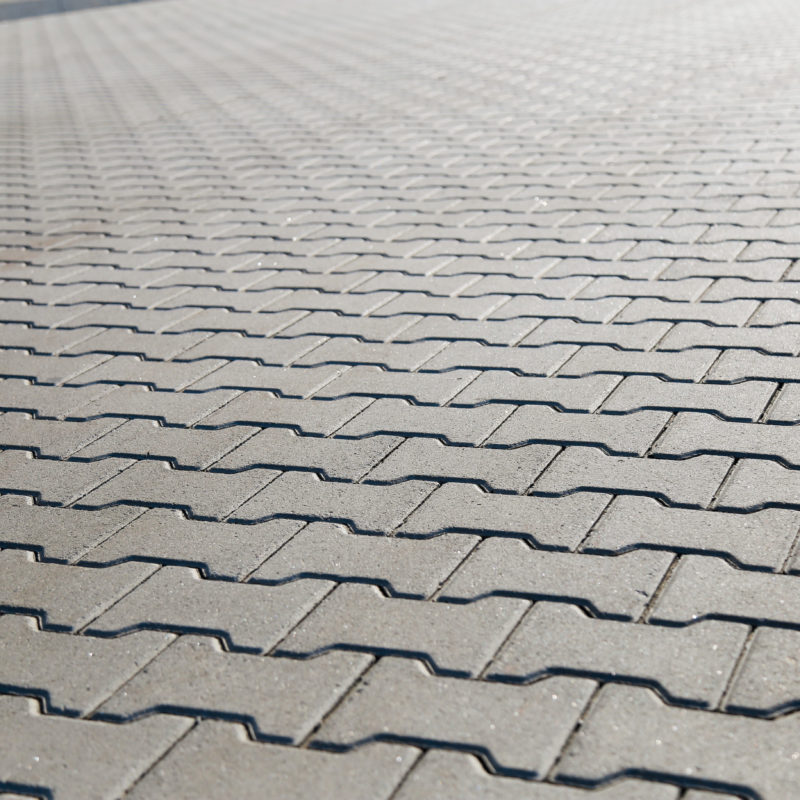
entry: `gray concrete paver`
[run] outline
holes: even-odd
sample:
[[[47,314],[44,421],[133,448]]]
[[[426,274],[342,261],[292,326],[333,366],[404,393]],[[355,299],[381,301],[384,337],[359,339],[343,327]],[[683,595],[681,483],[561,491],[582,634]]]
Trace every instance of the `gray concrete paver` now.
[[[795,800],[800,510],[797,473],[800,169],[795,81],[800,25],[789,0],[687,3],[658,0],[532,0],[487,8],[479,1],[302,0],[298,3],[193,0],[116,5],[0,23],[0,609],[2,729],[0,794],[99,797],[539,798]],[[18,2],[30,13],[76,3]],[[92,711],[116,691],[100,719]]]

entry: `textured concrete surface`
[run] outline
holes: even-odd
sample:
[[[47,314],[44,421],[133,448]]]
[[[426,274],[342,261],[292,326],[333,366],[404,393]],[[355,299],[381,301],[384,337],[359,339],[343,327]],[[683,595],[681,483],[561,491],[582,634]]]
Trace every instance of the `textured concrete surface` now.
[[[219,798],[377,800],[793,800],[800,796],[800,302],[800,18],[792,0],[341,0],[163,0],[57,13],[90,0],[0,0],[0,32],[0,795],[5,798]]]

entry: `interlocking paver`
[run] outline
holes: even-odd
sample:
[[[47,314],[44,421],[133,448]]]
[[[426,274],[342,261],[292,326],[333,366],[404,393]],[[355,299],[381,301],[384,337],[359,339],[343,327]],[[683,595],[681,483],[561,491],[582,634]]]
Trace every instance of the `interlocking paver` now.
[[[557,768],[559,776],[591,782],[630,771],[653,775],[680,785],[691,785],[726,790],[738,794],[744,789],[751,796],[780,798],[791,796],[798,779],[798,759],[794,757],[798,723],[796,715],[773,722],[665,706],[649,689],[608,685],[604,689]],[[719,748],[719,737],[724,737],[725,747]]]
[[[452,531],[486,535],[496,534],[524,538],[542,547],[557,549],[571,549],[579,544],[608,503],[610,497],[599,493],[583,493],[558,498],[525,496],[510,496],[487,492],[477,486],[448,482],[432,493],[404,522],[400,530],[408,535],[427,535]]]
[[[535,484],[535,491],[559,494],[587,490],[652,495],[670,504],[705,506],[709,504],[733,463],[733,459],[719,456],[698,456],[680,461],[651,458],[646,460],[628,457],[606,455],[598,448],[568,447],[551,463]]]
[[[401,437],[375,436],[357,440],[334,439],[309,436],[299,436],[290,430],[279,428],[267,428],[234,449],[215,463],[215,469],[235,471],[257,467],[294,468],[310,469],[321,474],[326,478],[353,481],[358,481],[402,442]],[[239,425],[222,431],[249,430]],[[204,431],[199,434],[203,440],[210,431]]]
[[[517,409],[484,443],[492,447],[515,447],[534,442],[542,442],[563,445],[583,444],[594,445],[614,454],[642,456],[654,442],[670,418],[667,412],[642,412],[621,416],[606,414],[583,414],[563,413],[544,406],[524,406]]]
[[[563,601],[585,606],[594,612],[605,616],[623,619],[635,618],[642,612],[667,571],[671,560],[669,554],[640,551],[615,557],[600,557],[581,554],[546,552],[534,550],[521,541],[494,538],[483,541],[458,569],[441,591],[442,598],[450,600],[470,600],[494,594]]]
[[[263,3],[169,0],[53,14],[88,2],[30,0],[22,10],[52,13],[0,25],[0,178],[0,562],[3,572],[3,693],[27,693],[8,722],[16,755],[0,761],[0,794],[91,797],[570,798],[785,800],[794,796],[793,726],[800,533],[795,426],[800,418],[800,233],[795,73],[800,26],[788,0],[689,3],[619,0],[494,4],[435,0]],[[148,667],[139,642],[172,642]],[[563,715],[550,715],[550,695],[567,693]],[[86,719],[116,691],[100,719]]]
[[[678,790],[667,785],[629,780],[624,780],[609,786],[593,790],[500,777],[488,773],[474,756],[432,749],[423,756],[399,789],[396,800],[449,800],[454,797],[480,797],[486,800],[639,800],[645,795],[652,800],[676,800]]]
[[[798,608],[800,604],[797,594],[798,577],[794,575],[771,574],[738,570],[720,559],[693,555],[682,558],[653,609],[651,620],[677,624],[683,624],[706,618],[720,618],[785,625],[798,627]]]
[[[33,618],[9,614],[0,617],[0,648],[4,653],[0,670],[0,680],[6,690],[44,698],[48,710],[85,715],[94,710],[126,680],[143,668],[175,638],[171,634],[149,631],[141,631],[116,639],[101,639],[39,630]]]
[[[670,322],[645,322],[621,325],[609,324],[583,323],[568,319],[546,319],[520,342],[524,345],[539,345],[553,343],[590,344],[607,345],[625,349],[646,350],[655,345],[670,329]]]
[[[386,739],[435,742],[484,753],[501,769],[540,776],[546,773],[578,718],[594,687],[590,680],[555,677],[530,686],[512,686],[484,683],[473,684],[462,679],[429,675],[421,664],[396,658],[383,658],[364,678],[360,692],[350,694],[326,721],[315,736],[315,742],[333,745],[347,745],[379,736]]]
[[[488,404],[472,408],[440,407],[416,407],[400,399],[380,398],[370,405],[338,430],[337,435],[358,437],[389,433],[405,436],[436,436],[453,445],[479,444],[514,411],[514,407],[506,404]]]
[[[586,552],[617,553],[640,548],[664,549],[677,552],[719,554],[730,558],[743,565],[779,569],[791,552],[800,524],[799,512],[782,509],[769,509],[746,514],[666,507],[653,498],[629,495],[620,495],[614,499],[586,539],[582,549]]]
[[[215,473],[186,469],[174,469],[164,462],[150,461],[137,461],[128,469],[81,498],[81,506],[88,508],[98,508],[119,503],[146,506],[162,506],[184,509],[193,516],[219,519],[227,516],[279,475],[278,470],[254,469],[232,474]],[[104,459],[77,466],[90,466],[107,464],[115,459]]]
[[[32,498],[16,495],[2,495],[0,499],[0,509],[4,522],[0,540],[3,546],[19,547],[37,552],[49,560],[74,561],[137,517],[142,511],[129,507],[117,506],[91,512],[33,504]]]
[[[300,743],[372,661],[367,655],[332,652],[313,659],[299,661],[223,651],[218,642],[206,637],[182,636],[121,687],[96,712],[100,718],[119,718],[133,717],[147,710],[160,709],[193,716],[213,717],[219,714],[252,722],[257,735],[289,743]]]
[[[333,586],[330,582],[318,580],[303,580],[275,587],[204,579],[193,568],[167,566],[162,568],[95,620],[89,628],[90,633],[101,635],[115,635],[131,630],[152,628],[182,633],[195,632],[222,636],[231,645],[254,652],[266,652],[288,633],[290,629],[312,609]],[[137,575],[152,573],[156,568],[151,565],[123,564],[115,567],[91,568],[103,572],[139,569]]]
[[[103,436],[92,436],[93,441],[79,450],[74,457],[82,459],[94,459],[112,456],[135,458],[158,458],[171,461],[179,466],[203,469],[214,463],[254,434],[259,429],[242,426],[237,426],[216,430],[203,430],[162,427],[155,420],[133,419],[122,424]],[[74,425],[92,426],[92,421],[85,423],[58,423],[63,426]],[[94,422],[95,426],[106,421],[101,419]],[[2,428],[3,417],[0,417],[0,432]]]
[[[147,578],[157,568],[147,564],[120,564],[97,571],[88,568],[36,562],[30,553],[7,549],[0,551],[0,608],[8,612],[36,614],[49,629],[72,630],[82,627]]]
[[[242,579],[259,566],[263,561],[297,533],[304,523],[294,520],[273,520],[252,525],[243,525],[187,519],[178,511],[153,507],[131,521],[117,524],[117,531],[106,522],[103,539],[90,549],[86,546],[81,552],[83,563],[110,564],[128,560],[148,561],[161,564],[173,563],[198,567],[211,577]],[[108,516],[132,517],[134,509],[124,506],[114,506],[92,513],[100,525]],[[81,518],[88,525],[87,512],[79,512]],[[49,556],[56,548],[46,546],[46,552]],[[53,509],[63,515],[71,512],[67,510]]]
[[[628,412],[642,409],[689,410],[705,411],[733,420],[756,421],[767,406],[778,384],[761,381],[745,381],[734,385],[720,384],[700,384],[672,383],[648,376],[629,376],[624,379],[603,405],[603,410],[613,412]]]
[[[387,800],[418,754],[412,747],[379,743],[371,744],[343,754],[250,742],[240,727],[224,722],[204,721],[197,726],[168,753],[128,794],[134,800],[163,797],[187,800],[206,794],[220,796],[230,793],[243,800],[298,800],[326,793],[332,797],[347,797],[353,800]]]
[[[392,486],[379,486],[320,480],[317,476],[305,472],[289,471],[282,474],[238,508],[232,518],[238,521],[251,522],[276,517],[286,517],[344,522],[362,531],[387,532],[395,528],[436,488],[436,484],[429,481],[411,480]],[[228,475],[212,476],[226,481]],[[250,474],[246,472],[236,476]]]
[[[708,621],[684,628],[674,629],[589,618],[577,606],[537,603],[492,663],[488,672],[490,676],[525,681],[547,674],[583,674],[603,679],[649,684],[683,703],[714,706],[722,696],[748,632],[746,625]]]
[[[800,703],[800,684],[796,668],[800,647],[800,632],[780,629],[758,628],[755,633],[727,697],[726,709],[758,714],[767,714],[796,709]]]
[[[527,445],[511,450],[489,449],[446,445],[432,438],[416,437],[407,440],[394,450],[369,473],[366,479],[369,483],[391,483],[411,478],[416,478],[440,481],[459,480],[479,483],[494,491],[523,493],[559,452],[559,447],[550,445]]]
[[[125,726],[39,714],[34,700],[22,697],[0,697],[0,713],[4,722],[0,729],[0,777],[5,785],[26,790],[27,797],[32,791],[54,793],[63,798],[114,797],[123,793],[176,742],[191,725],[189,720],[160,716],[139,720]]]
[[[482,373],[454,398],[454,405],[476,405],[492,402],[510,402],[520,404],[535,403],[553,405],[563,410],[591,412],[597,409],[622,379],[619,375],[594,375],[576,378],[550,378],[519,376],[507,371],[488,371]]]
[[[800,507],[798,490],[800,490],[800,472],[794,469],[788,469],[773,461],[757,459],[744,459],[738,463],[718,498],[718,506],[723,509],[742,511],[756,510],[763,507],[774,506]]]
[[[424,659],[438,673],[447,673],[464,677],[477,676],[517,623],[528,606],[525,601],[507,598],[489,597],[470,604],[434,603],[408,599],[386,598],[374,587],[351,584],[338,586],[281,644],[278,653],[314,654],[331,649],[359,650],[381,654],[406,654]]]
[[[252,581],[277,583],[302,577],[317,577],[345,581],[367,582],[383,586],[393,594],[420,597],[432,594],[479,541],[478,537],[456,534],[444,534],[420,540],[396,536],[365,536],[352,534],[345,527],[329,523],[316,522],[309,524],[261,565],[252,575]],[[251,526],[238,526],[246,530]]]

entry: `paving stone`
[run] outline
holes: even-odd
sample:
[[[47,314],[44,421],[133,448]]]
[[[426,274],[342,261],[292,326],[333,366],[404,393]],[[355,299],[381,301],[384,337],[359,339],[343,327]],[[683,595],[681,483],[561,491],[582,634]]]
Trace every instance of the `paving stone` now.
[[[478,542],[478,537],[453,534],[445,534],[422,540],[397,537],[353,535],[344,526],[318,522],[309,524],[262,564],[250,577],[254,581],[275,583],[305,577],[318,577],[341,581],[360,581],[380,585],[395,594],[422,598],[433,593]],[[250,526],[235,526],[247,530]]]
[[[96,354],[81,356],[55,356],[30,354],[22,350],[8,350],[2,352],[2,362],[0,366],[0,376],[32,381],[38,384],[55,385],[75,380],[109,358],[104,354]],[[80,384],[88,382],[80,380]]]
[[[538,320],[529,318],[502,320],[471,320],[453,319],[443,316],[416,317],[418,321],[393,337],[393,341],[401,342],[410,341],[419,341],[427,339],[441,339],[450,341],[469,340],[480,342],[489,345],[515,345],[537,324]]]
[[[280,474],[277,470],[255,469],[233,474],[213,473],[187,469],[173,469],[166,462],[138,461],[128,469],[81,498],[81,507],[96,508],[119,503],[185,509],[191,516],[213,519],[225,518]],[[117,459],[104,459],[97,462],[88,462],[77,466],[94,466],[112,463]]]
[[[495,491],[523,493],[559,452],[559,447],[551,445],[527,445],[510,451],[446,445],[435,439],[423,437],[415,437],[407,440],[370,471],[366,479],[370,483],[392,483],[413,478],[441,481],[459,480],[479,483]]]
[[[170,329],[179,331],[203,329],[183,326],[188,319],[199,311],[190,307],[170,309],[157,308],[148,310],[111,304],[97,305],[86,304],[67,307],[72,312],[69,318],[60,323],[65,327],[70,326],[76,327],[99,326],[129,329],[143,333],[160,333]]]
[[[797,716],[787,717],[775,722],[665,706],[649,689],[622,686],[606,686],[559,763],[558,777],[592,783],[612,775],[634,771],[640,774],[655,775],[674,783],[726,790],[739,794],[744,788],[751,796],[770,797],[790,797],[798,780],[798,761],[794,756],[798,722]]]
[[[175,333],[199,331],[218,332],[225,331],[236,332],[256,337],[269,337],[305,316],[309,313],[303,310],[244,312],[231,311],[219,308],[208,308],[202,309],[189,308],[158,312],[164,318],[162,327],[169,333]]]
[[[731,420],[756,421],[767,406],[776,388],[776,384],[763,381],[745,381],[735,385],[713,384],[679,384],[668,382],[649,376],[629,376],[624,379],[603,405],[603,411],[623,413],[643,409],[662,409],[672,411],[694,410],[718,414]]]
[[[103,329],[99,328],[63,329],[50,329],[34,328],[18,323],[0,323],[0,346],[3,350],[15,348],[22,349],[42,355],[58,355],[70,348],[74,353],[80,349],[80,343],[97,335]]]
[[[667,412],[646,411],[625,415],[564,413],[545,406],[524,406],[519,408],[486,440],[485,445],[491,447],[514,447],[537,442],[563,445],[582,444],[600,447],[609,452],[622,455],[644,455],[670,418]]]
[[[67,349],[68,353],[79,355],[93,353],[106,353],[110,355],[132,355],[152,360],[169,360],[191,348],[210,334],[203,332],[193,332],[178,334],[170,334],[142,333],[113,328],[109,328],[93,338],[84,337],[80,343],[74,344]],[[70,331],[74,335],[84,329]]]
[[[375,436],[359,440],[334,439],[306,436],[298,436],[290,430],[279,428],[268,428],[249,439],[216,463],[214,469],[227,470],[241,470],[255,467],[298,468],[318,472],[328,479],[358,481],[376,464],[401,443],[400,437]],[[237,427],[222,430],[250,430]],[[211,432],[202,431],[201,437]]]
[[[226,360],[243,359],[254,361],[264,365],[288,366],[324,342],[324,336],[305,336],[289,339],[281,338],[247,337],[226,331],[214,334],[180,354],[180,361],[193,361],[199,359],[221,359]],[[178,334],[184,336],[190,334]]]
[[[368,744],[345,753],[332,753],[249,741],[242,727],[219,721],[202,721],[137,783],[129,793],[131,800],[164,797],[186,800],[204,795],[224,796],[229,794],[245,800],[301,800],[313,796],[347,797],[353,800],[387,800],[416,758],[417,752],[409,747],[379,743]]]
[[[71,388],[32,384],[22,380],[12,379],[0,379],[0,406],[3,410],[23,412],[41,417],[61,417],[74,408],[81,406],[110,391],[111,387],[103,385],[93,385]]]
[[[432,297],[422,293],[412,292],[406,292],[398,295],[387,303],[372,311],[371,315],[379,317],[406,314],[430,315],[443,314],[460,319],[481,320],[503,304],[508,298],[503,295],[485,295],[477,297]]]
[[[68,379],[72,384],[81,385],[92,383],[126,383],[145,384],[157,389],[177,391],[185,388],[224,363],[220,361],[205,360],[189,363],[145,361],[133,356],[115,356],[102,364],[79,375]]]
[[[478,445],[514,411],[514,407],[506,404],[489,404],[472,408],[440,407],[426,407],[414,406],[401,399],[381,398],[370,405],[338,430],[337,437],[361,437],[382,434],[396,434],[404,436],[436,436],[453,445]]]
[[[309,354],[302,357],[297,363],[301,366],[314,366],[326,364],[371,365],[379,366],[389,370],[413,371],[427,362],[447,345],[440,342],[426,341],[403,343],[394,342],[383,344],[361,342],[353,338],[338,337],[329,340]]]
[[[7,612],[37,614],[48,629],[59,630],[75,630],[82,627],[141,582],[154,571],[155,566],[144,564],[121,564],[101,570],[72,566],[36,562],[30,553],[8,549],[0,551],[0,607]]]
[[[581,299],[617,296],[634,298],[647,297],[654,297],[666,300],[690,302],[697,301],[712,284],[711,280],[704,278],[694,278],[678,279],[667,282],[663,281],[633,280],[615,276],[606,276],[596,278],[577,295]]]
[[[333,586],[331,582],[318,580],[301,580],[279,586],[268,586],[202,579],[196,570],[187,567],[167,566],[161,568],[92,623],[88,630],[91,635],[108,636],[142,628],[188,633],[198,633],[222,637],[229,646],[253,652],[267,652],[291,630],[322,598]],[[113,567],[103,568],[102,572],[126,568],[153,571],[155,566],[140,564],[123,564]],[[69,567],[84,570],[91,568]]]
[[[609,497],[596,493],[559,497],[510,496],[486,492],[477,486],[450,482],[441,486],[416,509],[400,527],[400,531],[409,535],[423,536],[450,531],[489,535],[499,535],[523,538],[538,546],[555,549],[570,549],[577,546],[607,505]]]
[[[103,416],[130,418],[142,417],[157,420],[163,424],[191,426],[238,395],[233,390],[218,390],[199,393],[150,390],[147,386],[131,385],[112,387],[100,385],[72,389],[77,395],[72,404],[62,413],[73,419],[90,419]],[[101,396],[97,389],[101,389],[105,392]],[[91,394],[100,395],[91,399]]]
[[[493,275],[484,277],[459,292],[459,296],[475,296],[489,294],[507,294],[513,297],[528,295],[558,299],[564,299],[571,298],[589,284],[589,279],[581,276],[558,277],[552,278],[548,277],[540,279]]]
[[[786,468],[775,462],[759,459],[747,459],[739,462],[719,496],[717,506],[724,510],[747,511],[755,510],[767,506],[798,508],[798,489],[800,489],[800,473],[795,470]]]
[[[657,588],[671,561],[671,556],[665,553],[639,551],[615,557],[605,557],[534,550],[522,542],[508,539],[491,538],[481,543],[458,569],[441,591],[441,599],[465,601],[496,594],[574,603],[589,608],[592,612],[619,619],[632,619],[638,617]]]
[[[95,420],[82,423],[33,419],[27,414],[8,412],[0,415],[0,447],[34,450],[37,455],[59,458],[67,458],[85,445],[100,437],[119,423],[106,420]]]
[[[276,397],[261,391],[244,391],[202,421],[203,428],[235,424],[290,427],[308,435],[317,434],[327,437],[369,405],[372,401],[366,398],[352,397],[330,400],[305,399]]]
[[[45,698],[47,709],[73,714],[85,715],[92,711],[123,683],[141,669],[173,640],[173,635],[151,631],[142,631],[116,639],[100,639],[39,630],[34,618],[5,614],[0,619],[0,648],[4,653],[0,670],[0,678],[5,690]]]
[[[489,597],[466,605],[384,597],[377,587],[352,584],[343,584],[335,589],[280,645],[276,652],[282,654],[310,655],[338,649],[361,651],[378,654],[406,655],[424,659],[435,672],[475,678],[486,665],[522,616],[529,605],[523,600]]]
[[[154,508],[137,517],[114,534],[105,538],[90,550],[82,549],[83,563],[110,564],[128,560],[139,560],[165,564],[189,565],[203,570],[208,576],[242,580],[303,527],[301,522],[292,520],[275,520],[252,525],[242,525],[186,519],[181,513],[168,509]],[[72,512],[87,524],[86,517],[134,511],[126,506],[115,506],[95,512]]]
[[[305,472],[292,471],[284,473],[238,508],[232,519],[236,521],[252,522],[277,517],[282,517],[342,522],[362,531],[388,532],[395,528],[429,495],[437,484],[412,479],[393,486],[374,486],[321,480],[315,475]]]
[[[772,328],[762,328],[752,327],[740,328],[712,326],[700,323],[682,322],[674,326],[658,345],[659,350],[682,350],[688,348],[711,347],[747,349],[761,349],[772,355],[796,355],[800,349],[800,325],[783,325]]]
[[[660,549],[677,552],[724,555],[742,565],[779,570],[790,552],[800,525],[800,513],[782,509],[771,509],[745,514],[666,507],[653,498],[626,495],[616,497],[595,526],[582,547],[584,552],[619,553],[641,548]]]
[[[482,370],[492,369],[509,370],[521,375],[549,375],[554,372],[577,351],[577,347],[569,345],[551,345],[533,348],[525,347],[512,348],[496,346],[486,346],[476,342],[453,342],[423,365],[423,371],[439,372],[466,367]]]
[[[708,621],[684,628],[675,629],[589,618],[576,606],[546,603],[537,603],[492,662],[488,672],[489,676],[506,680],[528,681],[547,674],[575,674],[607,680],[649,684],[679,703],[713,707],[719,702],[748,633],[747,626],[721,622]]]
[[[342,314],[355,315],[365,315],[371,312],[375,315],[384,316],[385,314],[374,314],[379,308],[383,311],[397,294],[393,292],[373,292],[366,294],[344,294],[321,292],[309,289],[300,289],[294,291],[284,292],[279,299],[269,303],[269,312],[289,310],[323,311],[332,310]],[[400,309],[390,313],[419,313],[413,307]]]
[[[523,317],[567,318],[582,322],[607,323],[617,316],[626,305],[628,301],[622,298],[609,298],[582,300],[555,300],[544,298],[524,296],[513,298],[489,315],[489,319],[505,320]]]
[[[211,717],[224,714],[226,718],[251,722],[257,735],[287,743],[300,744],[372,661],[364,654],[332,652],[309,660],[278,659],[249,654],[224,652],[217,641],[206,637],[182,636],[123,685],[98,709],[97,716],[102,719],[120,720],[137,716],[148,710],[165,710],[190,716]]]
[[[558,494],[586,490],[653,495],[671,504],[706,506],[710,503],[732,464],[734,459],[717,456],[699,456],[679,461],[650,458],[645,460],[607,455],[597,448],[579,447],[568,447],[551,463],[535,484],[535,491]]]
[[[512,402],[520,404],[532,403],[547,404],[566,410],[591,412],[597,409],[619,383],[622,377],[616,375],[596,375],[580,378],[549,378],[518,376],[506,371],[488,371],[481,374],[453,399],[455,405],[476,405],[493,402]]]
[[[255,389],[274,392],[282,396],[307,397],[318,391],[348,368],[341,366],[323,366],[312,368],[262,366],[255,361],[237,360],[228,363],[219,369],[192,384],[191,390],[201,392],[220,388],[233,389]],[[198,362],[190,362],[190,364],[208,364],[217,363],[204,359]]]
[[[752,298],[761,300],[774,299],[787,299],[800,301],[800,284],[791,282],[744,280],[740,278],[723,278],[714,282],[713,286],[704,296],[704,301],[722,301],[741,298]]]
[[[411,327],[416,327],[415,323],[419,320],[427,321],[427,319],[414,315],[391,317],[350,317],[327,311],[316,311],[308,314],[280,330],[280,335],[290,337],[310,335],[359,337],[365,341],[385,342],[391,340],[406,341],[401,332]]]
[[[800,617],[800,602],[797,595],[797,576],[739,570],[716,558],[690,555],[683,557],[660,596],[651,615],[651,621],[675,624],[683,624],[704,618],[727,619],[796,626]]]
[[[643,353],[619,350],[609,347],[587,346],[581,348],[559,371],[560,376],[569,376],[578,377],[603,372],[629,375],[634,374],[654,375],[668,380],[679,381],[695,381],[701,379],[719,354],[719,350],[703,349],[692,350],[679,353],[653,352]]]
[[[656,298],[640,298],[634,300],[615,318],[615,322],[624,323],[633,323],[651,320],[662,320],[676,322],[684,320],[697,322],[701,321],[715,325],[739,326],[747,322],[759,306],[757,300],[734,300],[723,302],[708,303],[704,302],[696,303],[663,300]]]
[[[60,798],[112,797],[121,795],[191,727],[191,721],[174,717],[158,716],[140,720],[124,726],[39,714],[35,701],[21,697],[0,697],[0,714],[4,721],[0,735],[0,779],[4,784],[22,789],[53,792]],[[87,764],[94,764],[92,769],[85,769]],[[119,753],[125,753],[125,759],[119,758]]]
[[[162,427],[155,420],[133,419],[124,423],[102,437],[92,437],[96,440],[82,448],[75,457],[82,459],[93,459],[111,456],[135,458],[158,458],[168,460],[178,466],[205,469],[257,432],[258,428],[238,426],[215,430],[202,430]],[[58,422],[60,426],[81,424],[85,426],[92,423],[70,423]],[[2,428],[3,417],[0,417],[0,432]]]
[[[732,350],[724,353],[708,374],[708,380],[715,381],[733,382],[748,379],[759,379],[783,381],[800,381],[800,367],[796,358],[792,356],[776,356],[766,355],[750,350]]]
[[[141,512],[137,509],[119,506],[92,512],[38,505],[34,505],[31,498],[15,495],[2,495],[0,499],[0,511],[2,518],[0,525],[0,543],[7,547],[17,547],[35,551],[49,560],[75,561],[90,549],[130,522]]]
[[[769,422],[788,423],[794,423],[800,420],[800,385],[796,384],[788,384],[783,387],[778,395],[777,399],[770,409],[767,416]]]
[[[798,678],[797,665],[800,654],[800,631],[765,628],[758,628],[755,633],[726,699],[726,710],[735,712],[764,715],[794,710],[800,703],[800,682]]]
[[[400,788],[396,796],[397,800],[450,800],[457,797],[484,798],[488,800],[639,800],[645,796],[653,800],[675,800],[678,796],[677,789],[663,784],[647,783],[628,779],[616,782],[612,785],[590,791],[585,789],[496,776],[488,772],[474,756],[430,748],[420,760]]]
[[[659,342],[671,326],[669,322],[645,322],[621,325],[611,323],[607,324],[583,323],[568,319],[546,319],[518,343],[524,346],[529,346],[556,343],[608,345],[619,348],[637,350],[648,350]]]
[[[420,663],[394,658],[383,658],[364,678],[357,690],[349,695],[323,724],[313,740],[318,744],[343,746],[367,740],[377,735],[389,739],[439,743],[485,753],[500,768],[531,776],[544,775],[557,756],[560,748],[577,720],[595,685],[592,681],[557,677],[529,686],[508,686],[500,684],[475,683],[456,678],[431,676]]]
[[[800,431],[786,426],[727,422],[707,414],[680,413],[654,448],[654,453],[678,456],[689,456],[699,453],[719,453],[740,456],[761,456],[779,459],[785,466],[800,466]]]
[[[752,279],[765,280],[779,280],[791,263],[789,259],[764,259],[757,262],[712,262],[688,258],[676,260],[661,273],[660,277],[664,280],[682,279],[688,277],[734,277],[739,276]]]
[[[473,381],[479,373],[474,370],[454,370],[444,373],[407,373],[386,371],[374,366],[356,366],[349,369],[316,393],[315,397],[321,399],[335,399],[349,396],[394,397],[411,400],[415,403],[424,404],[443,405],[456,396],[462,389]],[[324,367],[316,369],[334,369]]]
[[[36,498],[39,502],[51,504],[68,505],[108,480],[128,466],[132,462],[121,459],[107,459],[101,462],[60,461],[34,457],[30,452],[19,450],[5,450],[0,453],[0,491],[25,494]]]

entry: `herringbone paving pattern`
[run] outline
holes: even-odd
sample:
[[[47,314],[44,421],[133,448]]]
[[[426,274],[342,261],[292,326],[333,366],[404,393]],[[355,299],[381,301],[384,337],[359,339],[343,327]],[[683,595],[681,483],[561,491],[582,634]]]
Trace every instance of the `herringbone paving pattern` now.
[[[800,795],[800,94],[800,17],[792,0],[414,0],[164,1],[9,22],[0,26],[2,196],[0,298],[0,795],[10,798],[331,798],[335,800],[793,800]]]

